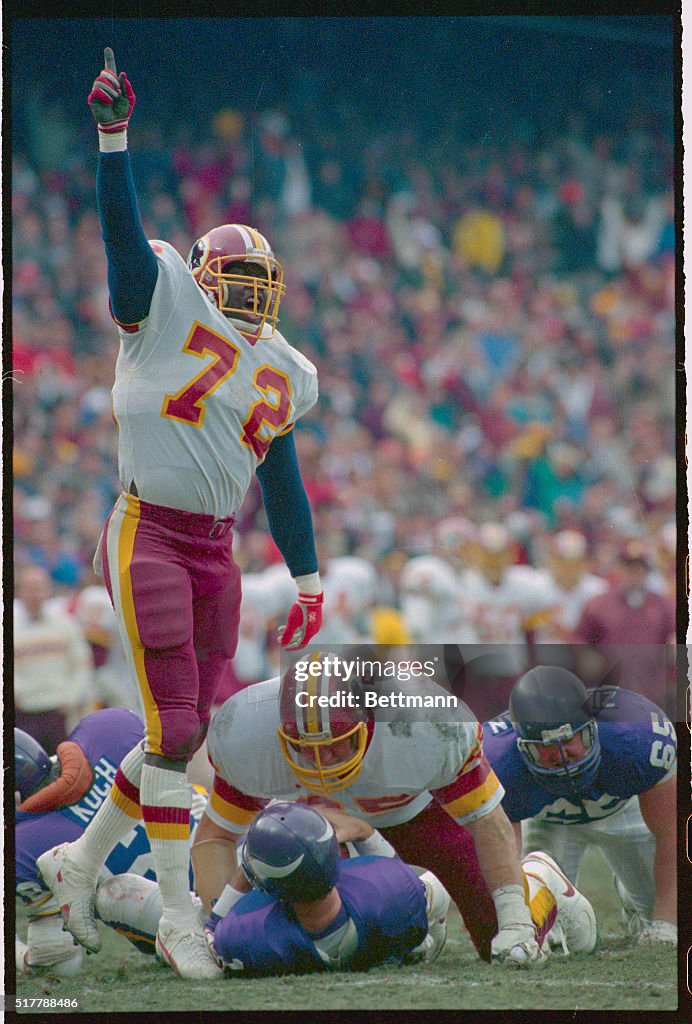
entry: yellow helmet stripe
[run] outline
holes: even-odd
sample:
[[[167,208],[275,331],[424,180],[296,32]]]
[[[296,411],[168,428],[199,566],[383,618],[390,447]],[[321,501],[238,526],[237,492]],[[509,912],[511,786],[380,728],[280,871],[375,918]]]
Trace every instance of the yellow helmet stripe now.
[[[266,247],[266,241],[260,233],[256,229],[252,228],[248,228],[248,231],[251,237],[253,244],[254,248],[265,249]]]
[[[305,710],[305,733],[310,734],[321,733],[323,730],[321,720],[322,709],[318,707],[316,698],[321,695],[324,685],[324,670],[315,676],[310,672],[308,666],[308,680],[305,688],[309,698],[309,706]],[[309,665],[316,663],[321,665],[321,652],[312,652],[309,661]]]
[[[239,231],[243,238],[247,249],[254,249],[270,255],[272,251],[268,241],[258,230],[246,225],[237,225]]]
[[[256,246],[253,238],[251,229],[244,225],[237,225],[238,230],[244,242],[246,249],[253,248]]]

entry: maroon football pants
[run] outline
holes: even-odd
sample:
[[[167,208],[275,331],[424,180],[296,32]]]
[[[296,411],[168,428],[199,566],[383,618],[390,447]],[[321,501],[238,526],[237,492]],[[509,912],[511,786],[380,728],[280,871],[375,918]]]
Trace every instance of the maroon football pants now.
[[[240,572],[232,557],[232,519],[215,521],[213,517],[150,504],[132,495],[121,495],[105,524],[102,548],[105,581],[118,619],[122,640],[141,693],[145,717],[147,751],[176,760],[189,760],[204,741],[215,696],[229,669],[237,640],[241,592]]]
[[[460,825],[434,800],[423,811],[410,821],[389,828],[379,827],[382,834],[392,845],[401,859],[432,871],[443,884],[458,907],[475,948],[484,960],[490,960],[490,943],[497,930],[497,918],[494,904],[482,874],[473,839],[469,831]]]

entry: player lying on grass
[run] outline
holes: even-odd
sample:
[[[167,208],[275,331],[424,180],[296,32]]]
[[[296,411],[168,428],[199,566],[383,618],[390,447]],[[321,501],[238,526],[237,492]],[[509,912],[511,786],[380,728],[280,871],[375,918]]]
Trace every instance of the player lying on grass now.
[[[392,847],[366,823],[342,814],[336,827],[316,809],[304,804],[276,801],[256,817],[245,839],[234,885],[227,885],[204,924],[214,956],[228,975],[260,976],[328,970],[365,970],[388,961],[403,963],[435,960],[444,945],[450,896],[430,871],[420,876],[396,856]],[[109,903],[113,926],[155,935],[162,906],[156,884],[130,875],[108,880],[97,889],[96,908],[103,918]]]
[[[641,941],[677,943],[676,738],[674,727],[663,711],[644,696],[619,687],[603,686],[588,691],[573,672],[554,666],[537,666],[519,679],[512,690],[509,709],[503,716],[484,725],[486,755],[506,791],[502,806],[515,828],[516,836],[525,853],[537,849],[550,852],[575,884],[582,856],[588,845],[598,846],[610,868],[623,906],[623,918],[628,934],[639,936]]]
[[[390,844],[371,825],[335,809],[288,802],[274,802],[256,816],[240,849],[240,865],[204,924],[213,953],[228,977],[272,975],[331,970],[360,971],[388,962],[406,964],[435,961],[445,943],[450,896],[432,872],[418,873],[398,858]],[[125,875],[101,882],[96,895],[96,909],[116,929],[151,936],[152,949],[162,905],[156,884],[140,877]],[[569,884],[549,857],[537,852],[523,862],[530,903],[546,906],[550,923],[559,925],[575,944],[584,939],[584,916],[595,922],[588,900],[573,891],[571,899],[561,901],[558,895]]]
[[[17,808],[15,815],[15,862],[16,896],[25,905],[28,917],[27,942],[16,939],[16,961],[18,970],[28,974],[49,970],[61,976],[72,976],[81,968],[84,951],[64,929],[59,907],[38,871],[36,860],[58,841],[73,841],[81,835],[101,804],[108,799],[120,758],[144,737],[144,725],[137,715],[125,708],[107,708],[85,717],[58,747],[56,756],[51,757],[35,739],[21,729],[14,729],[14,767]],[[150,846],[143,823],[132,818],[132,829],[112,850],[101,871],[100,878],[106,878],[128,872],[156,878]],[[195,787],[190,822],[191,834],[198,823],[208,795],[199,787]]]

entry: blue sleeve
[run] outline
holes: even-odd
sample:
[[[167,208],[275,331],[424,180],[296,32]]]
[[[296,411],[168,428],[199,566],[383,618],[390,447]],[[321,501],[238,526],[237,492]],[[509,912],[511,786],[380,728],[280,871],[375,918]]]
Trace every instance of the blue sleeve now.
[[[293,577],[317,572],[318,564],[315,548],[311,511],[300,473],[293,435],[292,431],[273,440],[264,460],[257,470],[270,531]]]
[[[139,212],[128,151],[112,153],[99,153],[97,175],[97,200],[108,265],[108,281],[112,313],[122,324],[135,324],[145,318],[148,314],[158,274],[158,263],[144,232]]]

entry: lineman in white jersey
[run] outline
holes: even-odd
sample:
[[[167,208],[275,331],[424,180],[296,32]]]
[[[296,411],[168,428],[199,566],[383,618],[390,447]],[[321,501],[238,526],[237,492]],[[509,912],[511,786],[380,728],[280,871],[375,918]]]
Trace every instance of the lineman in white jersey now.
[[[410,558],[403,568],[399,580],[399,597],[403,620],[413,642],[427,644],[452,642],[461,643],[473,643],[475,635],[468,619],[464,614],[457,580],[452,569],[439,557],[432,555],[421,555]]]
[[[327,643],[347,643],[370,642],[374,640],[371,614],[377,600],[377,573],[373,565],[363,558],[355,556],[339,556],[329,559],[323,579],[325,616],[327,621],[319,639]]]
[[[548,578],[553,590],[552,608],[546,623],[538,626],[535,631],[535,642],[553,644],[573,642],[574,630],[579,620],[583,608],[587,601],[608,589],[608,581],[588,571],[587,542],[585,536],[578,531],[566,529],[555,534],[548,539],[547,562]]]
[[[126,490],[134,483],[139,499],[223,519],[234,515],[240,507],[255,470],[263,460],[274,437],[289,429],[317,400],[316,368],[265,322],[259,339],[242,335],[232,321],[211,304],[179,254],[167,242],[151,242],[158,264],[158,276],[148,317],[134,332],[120,325],[121,347],[116,367],[113,394],[114,415],[119,426],[119,476]],[[269,248],[256,232],[253,239],[242,237],[243,253],[254,245]],[[234,226],[239,237],[249,233],[243,226]],[[157,362],[156,374],[151,373],[151,360]]]
[[[482,753],[482,729],[466,707],[431,681],[414,678],[365,684],[357,674],[348,678],[334,667],[340,656],[317,651],[279,677],[248,688],[230,697],[213,719],[207,744],[216,773],[210,800],[192,850],[197,890],[208,908],[235,876],[236,846],[259,811],[272,799],[297,800],[334,807],[377,825],[399,855],[435,872],[456,902],[481,958],[525,964],[541,962],[541,940],[554,921],[555,901],[529,908],[524,897],[523,877],[508,820],[499,806],[504,793]],[[410,698],[438,699],[436,707],[411,708]]]
[[[469,666],[469,672],[475,684],[464,696],[479,719],[487,720],[506,708],[512,681],[528,667],[530,636],[540,625],[548,620],[554,597],[548,576],[531,566],[516,564],[516,548],[506,528],[502,524],[487,522],[478,527],[474,546],[476,566],[462,573],[459,586],[462,616],[473,628],[475,644],[480,646],[467,652],[473,664]]]

